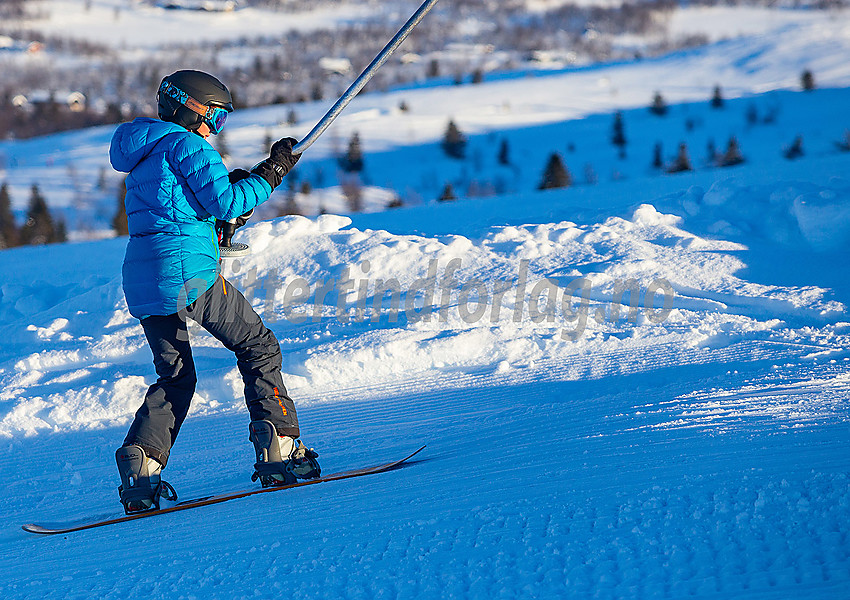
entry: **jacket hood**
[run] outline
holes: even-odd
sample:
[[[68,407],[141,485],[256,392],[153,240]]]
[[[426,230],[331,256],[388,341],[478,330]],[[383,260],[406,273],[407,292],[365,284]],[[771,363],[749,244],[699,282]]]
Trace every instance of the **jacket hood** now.
[[[109,152],[111,164],[117,171],[126,172],[130,171],[152,152],[157,143],[166,135],[177,132],[184,132],[188,131],[181,126],[176,124],[146,117],[140,117],[131,122],[121,124],[116,130],[112,138]]]

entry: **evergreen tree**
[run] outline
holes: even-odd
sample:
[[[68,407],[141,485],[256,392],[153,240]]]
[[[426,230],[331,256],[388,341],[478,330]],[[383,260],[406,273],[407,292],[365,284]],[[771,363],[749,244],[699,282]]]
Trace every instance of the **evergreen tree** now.
[[[277,217],[295,215],[304,215],[296,200],[295,182],[290,182],[287,189],[283,206],[278,210]]]
[[[427,78],[435,78],[440,76],[440,70],[439,61],[436,59],[432,59],[429,64],[427,72]]]
[[[762,120],[762,124],[774,124],[776,121],[781,111],[779,104],[774,106],[770,107],[765,115]]]
[[[258,79],[264,76],[264,72],[265,68],[262,61],[261,56],[255,55],[253,63],[253,78]]]
[[[724,100],[722,96],[721,86],[715,85],[714,92],[710,104],[711,107],[715,109],[719,109],[723,108],[724,104]]]
[[[297,115],[294,109],[290,109],[287,116],[287,123],[289,126],[293,126],[297,124]]]
[[[484,80],[484,74],[482,69],[479,68],[473,71],[471,82],[473,84],[481,84]]]
[[[269,69],[270,67],[270,72],[276,74],[280,73],[285,70],[281,58],[279,54],[274,54],[271,59]]]
[[[759,121],[758,108],[754,103],[750,103],[747,108],[746,115],[746,119],[747,123],[751,126],[757,125]]]
[[[453,187],[451,183],[446,183],[441,194],[437,199],[438,202],[445,202],[456,201],[457,197],[454,191]]]
[[[668,173],[676,173],[688,171],[692,171],[693,169],[689,156],[686,144],[684,142],[679,145],[678,155],[673,163],[667,170]]]
[[[724,167],[733,166],[745,162],[745,159],[740,150],[736,137],[732,136],[729,140],[726,151],[719,157],[717,162],[718,166]]]
[[[537,189],[541,190],[563,188],[570,186],[572,182],[572,178],[561,157],[558,153],[552,153],[548,161],[540,184]]]
[[[843,152],[847,152],[850,151],[850,130],[845,130],[844,134],[844,138],[836,143],[836,147]]]
[[[262,149],[261,150],[262,154],[267,154],[269,153],[274,142],[274,140],[270,129],[267,128],[265,131]]]
[[[401,208],[403,206],[403,202],[400,196],[394,195],[388,203],[387,202],[386,208],[389,209]]]
[[[63,243],[67,241],[67,227],[64,219],[58,221],[57,225],[54,239],[54,243]]]
[[[808,91],[813,91],[816,87],[815,83],[814,76],[811,70],[806,69],[801,76],[801,86],[803,90]]]
[[[622,112],[619,111],[615,113],[612,131],[612,144],[619,148],[621,157],[625,157],[625,148],[627,144],[627,141],[624,130],[624,124]]]
[[[363,204],[363,195],[362,184],[359,176],[355,174],[343,179],[341,183],[341,188],[347,204],[349,212],[353,213],[362,212],[364,207]]]
[[[123,112],[119,103],[115,102],[107,103],[106,109],[104,115],[104,121],[108,123],[120,123],[123,119]]]
[[[314,172],[312,184],[314,188],[322,188],[324,184],[325,179],[325,175],[324,171],[321,166],[318,166]]]
[[[707,142],[706,151],[706,159],[709,164],[713,164],[718,163],[720,159],[717,152],[715,143],[713,138],[709,138]]]
[[[364,163],[360,138],[356,131],[350,139],[346,154],[340,157],[338,162],[343,171],[350,173],[353,172],[362,172]]]
[[[668,109],[666,103],[663,97],[660,92],[656,92],[651,105],[649,109],[652,113],[658,116],[666,116]]]
[[[498,163],[505,166],[510,166],[511,163],[510,158],[510,153],[508,140],[504,137],[501,141],[498,154]]]
[[[124,236],[129,235],[128,225],[128,221],[125,204],[126,190],[126,177],[125,177],[118,189],[116,214],[113,218],[112,225],[115,232],[116,236]]]
[[[798,135],[793,141],[791,146],[785,149],[783,153],[784,157],[789,160],[793,160],[801,157],[804,155],[803,144],[803,140],[802,136]]]
[[[19,241],[19,233],[11,207],[11,200],[7,183],[4,182],[0,188],[0,249],[13,247],[18,245]]]
[[[97,189],[103,192],[106,188],[107,182],[106,167],[101,167],[99,171],[97,182]]]
[[[287,194],[284,206],[279,213],[278,216],[283,216],[302,215],[304,214],[299,204],[297,203],[295,195],[291,195]]]
[[[662,143],[660,141],[655,143],[653,154],[653,160],[652,164],[653,168],[661,170],[664,166]]]
[[[444,138],[442,145],[445,152],[449,157],[459,159],[465,158],[467,142],[466,138],[457,126],[453,120],[450,120]]]
[[[20,232],[20,240],[22,244],[29,245],[41,245],[51,243],[58,241],[57,231],[45,200],[40,191],[37,184],[32,185],[30,202],[26,221]]]

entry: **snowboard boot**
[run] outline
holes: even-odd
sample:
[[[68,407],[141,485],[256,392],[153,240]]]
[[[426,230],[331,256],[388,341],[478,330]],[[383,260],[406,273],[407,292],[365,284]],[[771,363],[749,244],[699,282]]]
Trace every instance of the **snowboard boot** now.
[[[252,476],[252,481],[259,479],[263,488],[295,483],[299,479],[312,479],[320,476],[321,470],[317,460],[318,454],[304,445],[301,441],[287,436],[278,436],[273,424],[265,419],[249,423],[250,439],[254,446],[256,456],[255,471]]]
[[[147,456],[141,447],[134,445],[130,445],[117,449],[116,454],[116,460],[122,484],[118,487],[120,499],[127,515],[159,509],[160,499],[177,500],[177,494],[172,486],[162,480],[160,475],[161,467],[159,462]]]

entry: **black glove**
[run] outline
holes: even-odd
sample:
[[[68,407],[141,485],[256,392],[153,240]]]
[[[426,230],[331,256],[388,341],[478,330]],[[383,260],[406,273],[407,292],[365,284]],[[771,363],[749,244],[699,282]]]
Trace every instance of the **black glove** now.
[[[274,143],[271,148],[269,160],[282,167],[288,173],[296,164],[300,158],[300,154],[293,154],[292,149],[297,144],[297,140],[293,138],[284,138]]]
[[[254,208],[244,214],[236,218],[235,223],[237,228],[244,226],[254,213]]]
[[[284,176],[293,168],[300,158],[300,154],[292,154],[292,149],[297,141],[293,138],[285,138],[278,141],[271,147],[270,157],[260,163],[252,169],[252,173],[256,174],[264,178],[274,190],[282,181]]]
[[[228,173],[229,182],[232,184],[247,178],[252,174],[250,172],[244,169],[237,168],[232,171]]]

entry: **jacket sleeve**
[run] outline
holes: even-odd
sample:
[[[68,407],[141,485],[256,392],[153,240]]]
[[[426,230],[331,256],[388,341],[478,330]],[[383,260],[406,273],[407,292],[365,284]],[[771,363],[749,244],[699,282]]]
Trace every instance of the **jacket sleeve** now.
[[[246,213],[269,199],[272,190],[268,183],[260,176],[254,175],[233,184],[229,181],[228,172],[219,155],[202,137],[192,134],[182,137],[173,148],[177,169],[185,180],[196,199],[207,212],[216,218],[227,221]]]

